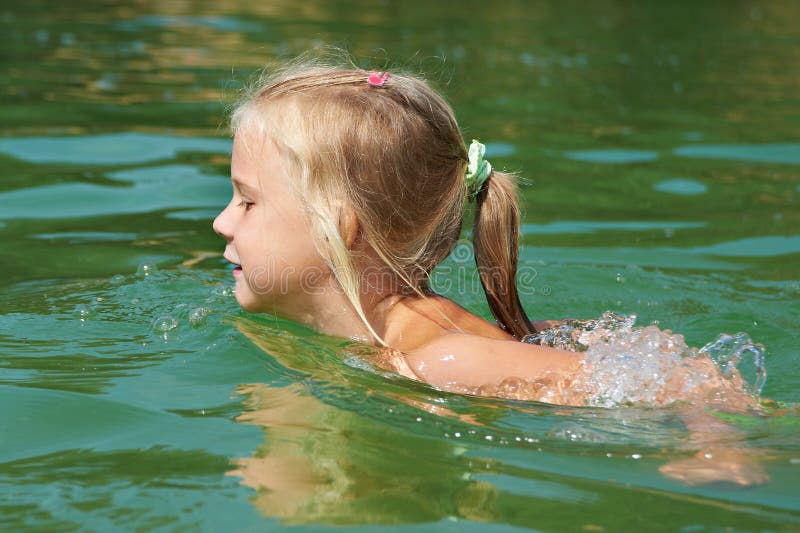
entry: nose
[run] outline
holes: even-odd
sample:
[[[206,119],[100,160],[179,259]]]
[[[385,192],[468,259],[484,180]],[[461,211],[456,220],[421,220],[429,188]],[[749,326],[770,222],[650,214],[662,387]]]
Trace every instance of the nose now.
[[[232,239],[231,224],[226,215],[228,211],[228,207],[224,208],[214,220],[212,227],[215,233],[228,240]]]

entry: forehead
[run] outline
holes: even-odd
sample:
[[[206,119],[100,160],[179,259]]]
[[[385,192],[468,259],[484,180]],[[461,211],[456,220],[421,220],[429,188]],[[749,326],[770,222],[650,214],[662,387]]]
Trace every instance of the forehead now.
[[[235,133],[231,163],[231,177],[241,193],[252,197],[266,199],[270,205],[303,203],[302,197],[296,189],[296,183],[282,153],[275,141],[265,134],[260,134],[256,128],[243,128]]]
[[[273,141],[265,135],[261,135],[255,132],[250,128],[244,128],[236,133],[234,137],[231,164],[231,175],[246,183],[259,180],[264,176],[272,176],[277,173],[283,174],[283,162],[279,151]]]

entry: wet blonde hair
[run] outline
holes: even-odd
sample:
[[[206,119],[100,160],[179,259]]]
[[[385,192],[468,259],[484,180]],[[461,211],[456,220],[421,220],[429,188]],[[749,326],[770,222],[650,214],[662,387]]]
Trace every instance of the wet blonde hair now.
[[[259,134],[274,141],[296,181],[294,185],[310,210],[318,250],[329,263],[343,291],[372,334],[383,344],[365,316],[359,295],[361,284],[351,253],[344,240],[343,213],[349,209],[356,215],[362,236],[396,277],[398,293],[424,294],[428,289],[428,274],[454,249],[460,234],[467,192],[464,177],[468,153],[451,107],[427,83],[417,77],[393,72],[381,87],[368,84],[369,72],[353,67],[341,67],[304,60],[263,75],[233,111],[231,123],[234,132],[254,126]],[[477,197],[473,232],[475,257],[489,305],[500,326],[518,339],[534,330],[520,303],[516,283],[519,214],[514,175],[494,170]]]

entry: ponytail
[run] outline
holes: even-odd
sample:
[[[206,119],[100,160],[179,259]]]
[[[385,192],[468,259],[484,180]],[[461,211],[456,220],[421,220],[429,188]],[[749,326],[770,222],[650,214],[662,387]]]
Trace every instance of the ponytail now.
[[[490,308],[500,327],[518,339],[535,331],[522,306],[517,292],[516,279],[518,258],[519,222],[519,210],[514,174],[492,171],[484,185],[478,193],[474,218],[473,235],[475,258],[481,280]]]

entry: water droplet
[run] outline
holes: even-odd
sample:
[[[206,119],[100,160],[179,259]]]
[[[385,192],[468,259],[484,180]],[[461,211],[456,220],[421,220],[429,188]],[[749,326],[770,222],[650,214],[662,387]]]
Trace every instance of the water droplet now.
[[[92,309],[89,305],[85,304],[78,304],[75,308],[75,313],[79,318],[81,322],[85,322],[89,317],[92,313]]]
[[[117,274],[113,276],[109,280],[112,285],[117,285],[122,284],[125,280],[125,276],[124,276],[120,274]]]
[[[623,275],[619,272],[616,273],[616,278],[615,278],[618,283],[624,283],[625,281],[625,279]]]
[[[156,268],[154,264],[147,263],[143,263],[138,266],[137,272],[141,277],[146,277],[150,275],[155,272]]]
[[[178,327],[178,321],[173,317],[168,315],[164,315],[159,317],[154,321],[152,326],[153,330],[159,333],[165,333],[174,329]]]

